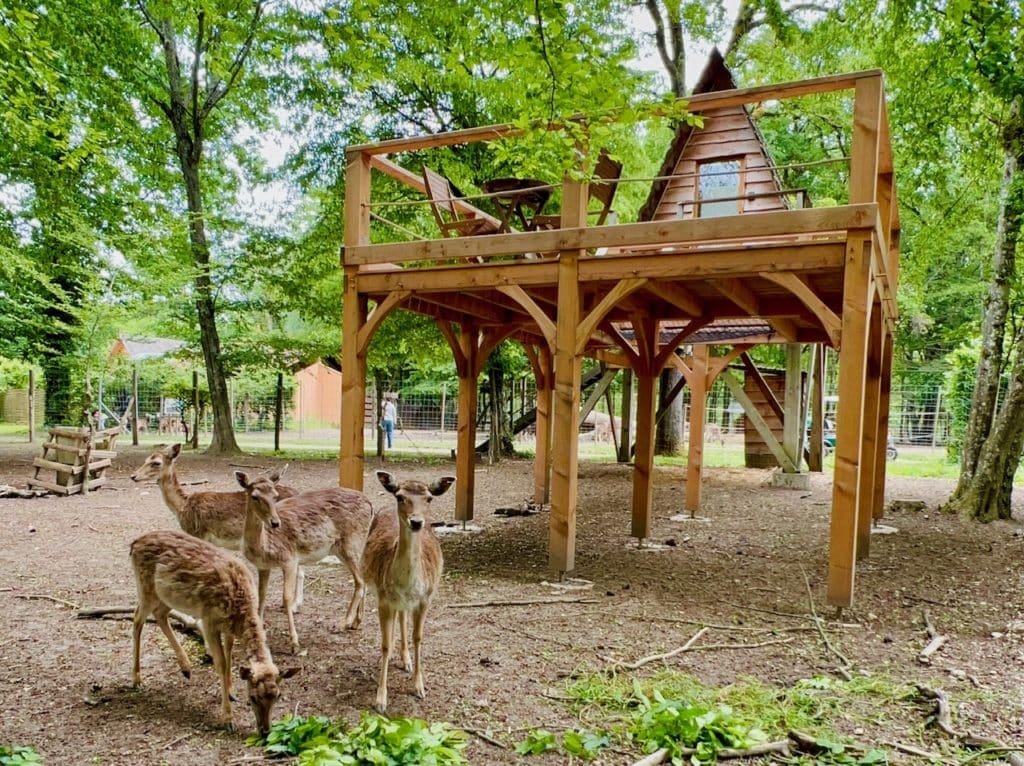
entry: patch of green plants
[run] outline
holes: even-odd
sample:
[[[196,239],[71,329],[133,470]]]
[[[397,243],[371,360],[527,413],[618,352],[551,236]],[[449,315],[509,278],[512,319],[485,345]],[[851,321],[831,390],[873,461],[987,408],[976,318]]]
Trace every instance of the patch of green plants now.
[[[611,737],[607,732],[582,729],[569,730],[562,733],[561,740],[553,733],[544,729],[537,729],[528,732],[526,736],[516,747],[516,752],[522,755],[536,755],[561,748],[565,753],[587,760],[591,760],[597,757],[603,749],[611,744]]]
[[[442,722],[430,724],[420,719],[394,718],[365,714],[356,726],[348,727],[342,722],[319,716],[308,717],[288,715],[273,724],[266,738],[250,737],[248,744],[261,746],[268,755],[298,757],[299,766],[354,766],[368,764],[375,766],[412,766],[417,763],[426,766],[460,766],[466,763],[463,753],[467,743],[467,734]]]
[[[716,761],[721,749],[745,749],[769,740],[785,739],[793,729],[814,737],[821,751],[813,756],[800,756],[796,762],[811,764],[854,764],[862,766],[887,762],[886,752],[872,748],[863,753],[851,747],[834,730],[835,719],[877,719],[883,702],[900,704],[916,696],[912,687],[879,677],[856,677],[848,682],[823,676],[802,680],[787,688],[773,687],[748,678],[722,688],[708,687],[690,675],[666,670],[642,681],[627,677],[592,674],[578,678],[566,687],[576,714],[589,726],[611,725],[612,736],[647,753],[666,747],[673,763]]]
[[[22,766],[26,764],[40,764],[43,762],[42,758],[32,747],[24,746],[6,746],[0,745],[0,766]]]

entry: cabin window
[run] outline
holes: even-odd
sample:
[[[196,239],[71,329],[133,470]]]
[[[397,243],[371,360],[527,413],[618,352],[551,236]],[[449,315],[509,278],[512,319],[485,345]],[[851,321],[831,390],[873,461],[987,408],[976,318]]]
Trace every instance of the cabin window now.
[[[738,158],[702,163],[698,169],[698,196],[699,202],[697,217],[713,217],[737,214],[742,211],[741,202],[742,168],[742,160]]]

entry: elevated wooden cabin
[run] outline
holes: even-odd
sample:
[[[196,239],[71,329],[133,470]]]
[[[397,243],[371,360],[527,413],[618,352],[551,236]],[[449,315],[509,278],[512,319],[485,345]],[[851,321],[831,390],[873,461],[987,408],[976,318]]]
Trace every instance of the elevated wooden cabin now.
[[[798,371],[801,344],[827,345],[839,351],[839,398],[828,578],[828,601],[839,606],[852,603],[856,557],[867,554],[871,521],[881,514],[885,471],[885,442],[899,244],[899,226],[882,73],[875,70],[753,88],[715,90],[712,82],[687,100],[690,110],[707,116],[706,130],[679,134],[669,177],[655,185],[641,222],[587,226],[588,182],[563,180],[560,228],[407,242],[370,245],[372,173],[382,173],[424,192],[423,174],[399,166],[388,155],[515,136],[514,126],[498,125],[351,147],[348,151],[345,211],[342,419],[339,480],[343,486],[362,488],[367,349],[377,327],[397,307],[433,317],[452,350],[459,376],[456,517],[473,518],[477,377],[489,353],[509,337],[523,344],[533,364],[538,390],[537,447],[533,478],[536,496],[550,498],[549,562],[558,573],[575,567],[577,462],[581,361],[587,356],[633,370],[638,404],[630,532],[639,539],[650,536],[656,380],[665,365],[679,366],[691,388],[691,401],[702,404],[712,382],[756,343],[787,343],[787,367]],[[745,107],[757,102],[850,90],[854,93],[848,203],[821,210],[788,204]],[[739,156],[746,172],[741,195],[702,194],[700,164]],[[686,505],[699,504],[703,406],[695,406]],[[464,214],[483,214],[467,199],[453,199],[450,203]],[[676,348],[699,340],[690,359],[679,358]],[[785,427],[792,434],[804,427],[790,416]]]

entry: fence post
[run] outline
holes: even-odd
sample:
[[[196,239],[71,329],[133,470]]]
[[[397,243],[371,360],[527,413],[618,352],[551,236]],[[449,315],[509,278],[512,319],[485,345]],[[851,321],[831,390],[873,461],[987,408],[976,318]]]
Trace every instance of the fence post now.
[[[192,400],[194,424],[192,435],[192,450],[198,450],[199,440],[200,415],[199,410],[200,402],[198,382],[198,372],[193,369],[192,378]]]
[[[132,375],[132,399],[133,403],[132,432],[132,442],[133,446],[139,445],[138,430],[139,404],[138,379],[138,365],[133,366]],[[161,415],[162,413],[162,405],[161,407]]]
[[[277,378],[275,410],[275,421],[274,448],[275,452],[280,451],[280,435],[282,424],[283,398],[283,373],[278,371]]]
[[[29,371],[28,390],[28,440],[31,444],[34,440],[35,408],[35,369],[30,367]]]
[[[440,423],[440,431],[443,435],[445,431],[445,421],[446,399],[446,382],[443,382],[441,389],[441,400]]]

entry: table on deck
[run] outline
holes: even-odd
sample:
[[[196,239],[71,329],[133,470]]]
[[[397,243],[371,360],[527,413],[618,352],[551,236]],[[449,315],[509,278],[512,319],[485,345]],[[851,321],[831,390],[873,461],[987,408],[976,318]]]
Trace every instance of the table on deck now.
[[[517,216],[524,230],[530,230],[532,226],[532,219],[541,213],[551,195],[551,191],[543,181],[535,179],[524,179],[507,177],[492,179],[483,183],[481,187],[485,193],[494,195],[492,199],[502,212],[500,229],[503,233],[511,231],[510,223],[513,215]]]

